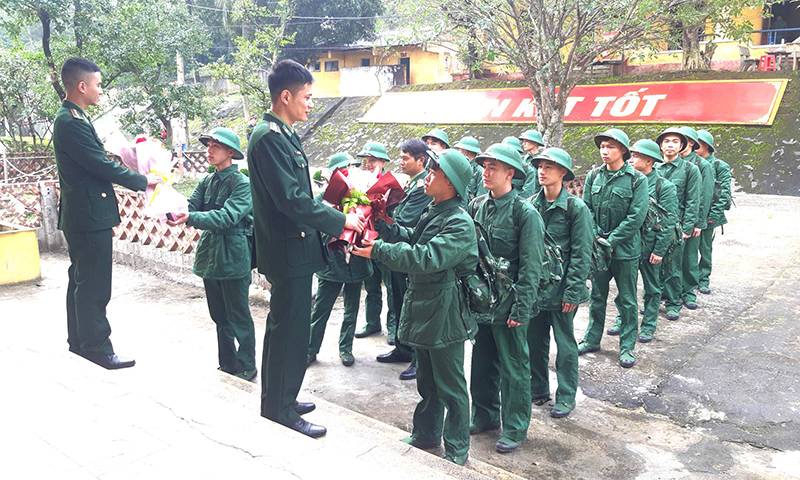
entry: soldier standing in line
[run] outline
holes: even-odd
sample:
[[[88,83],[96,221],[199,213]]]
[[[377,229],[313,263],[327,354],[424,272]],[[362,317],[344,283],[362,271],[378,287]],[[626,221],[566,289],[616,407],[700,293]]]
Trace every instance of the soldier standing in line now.
[[[448,135],[443,130],[434,128],[426,134],[421,137],[422,141],[433,151],[438,154],[446,149],[450,148],[450,143]]]
[[[338,237],[346,228],[363,232],[364,218],[360,214],[340,212],[313,199],[307,158],[293,123],[306,120],[313,105],[313,78],[306,68],[290,59],[277,63],[268,79],[272,107],[254,129],[248,147],[248,161],[253,199],[254,229],[259,272],[266,276],[271,286],[270,310],[266,323],[262,362],[261,415],[313,438],[325,435],[325,427],[309,423],[300,416],[315,409],[314,403],[298,403],[297,398],[307,366],[307,353],[310,331],[312,275],[326,265],[326,257],[320,231]]]
[[[390,269],[371,259],[373,274],[364,281],[364,288],[366,292],[365,313],[366,323],[364,327],[355,332],[355,338],[364,338],[382,331],[380,316],[382,309],[382,301],[383,295],[381,284],[382,282],[386,287],[387,304],[388,308],[386,321],[387,331],[387,342],[390,346],[395,344],[397,317],[392,298],[391,275]],[[387,172],[385,165],[390,161],[385,148],[382,144],[375,142],[367,142],[356,156],[363,159],[365,170],[379,178]]]
[[[421,399],[415,408],[412,435],[402,441],[422,449],[437,448],[444,439],[445,459],[461,466],[468,460],[469,440],[469,398],[464,370],[465,341],[475,335],[475,326],[460,287],[458,278],[476,270],[478,252],[473,221],[461,207],[473,170],[465,156],[454,150],[445,150],[430,166],[431,172],[425,180],[425,192],[433,198],[433,203],[421,217],[415,228],[402,227],[396,224],[389,225],[379,220],[377,224],[381,239],[373,243],[365,242],[365,248],[353,250],[356,255],[374,258],[390,267],[395,272],[405,272],[408,276],[408,286],[399,324],[398,342],[415,347],[418,360],[417,388]]]
[[[373,265],[371,260],[350,256],[349,261],[341,248],[332,252],[328,251],[330,258],[328,265],[316,273],[318,280],[318,288],[311,315],[311,332],[308,350],[308,365],[315,361],[323,340],[326,326],[335,302],[343,288],[344,290],[344,311],[339,340],[339,356],[342,364],[347,367],[351,366],[356,362],[352,352],[355,326],[359,308],[362,282],[373,276]],[[338,169],[346,172],[350,166],[358,167],[360,162],[347,153],[339,153],[329,158],[327,169],[331,174]],[[323,242],[326,246],[331,237],[323,234]],[[320,201],[323,194],[318,194]]]
[[[702,230],[707,228],[708,216],[713,198],[715,178],[713,166],[704,158],[694,153],[699,147],[698,133],[692,128],[685,126],[680,128],[688,140],[688,146],[681,154],[686,162],[690,162],[698,167],[701,175],[700,194],[700,200],[697,219],[691,237],[686,239],[684,247],[683,272],[683,285],[681,298],[687,309],[694,310],[698,307],[696,301],[697,296],[695,291],[698,287],[700,274],[699,263],[699,257],[700,237]]]
[[[257,375],[255,356],[255,330],[249,306],[249,288],[252,278],[251,254],[248,236],[252,236],[252,199],[249,181],[232,161],[243,158],[239,137],[227,128],[217,127],[209,134],[199,136],[199,141],[207,147],[207,160],[216,169],[200,181],[189,198],[189,213],[177,213],[169,225],[185,224],[203,230],[196,250],[193,272],[203,279],[210,314],[216,325],[218,342],[219,369],[248,381],[254,380]]]
[[[528,162],[523,161],[523,170],[525,175],[524,179],[520,178],[515,178],[512,182],[512,187],[518,190],[522,199],[529,199],[535,194],[537,182],[537,170]],[[525,151],[519,138],[509,136],[502,139],[502,144],[509,146],[516,150],[521,157],[525,155]]]
[[[531,415],[530,360],[527,339],[528,325],[537,312],[537,304],[544,254],[544,225],[539,214],[530,202],[523,201],[511,183],[513,178],[524,179],[525,175],[521,156],[514,148],[503,144],[494,144],[475,159],[484,168],[483,177],[488,193],[474,199],[469,206],[469,212],[476,224],[483,227],[489,249],[495,258],[501,257],[509,261],[508,274],[516,289],[505,298],[501,298],[490,313],[475,315],[479,325],[472,354],[470,391],[473,401],[470,434],[502,428],[502,436],[496,443],[496,450],[502,454],[515,451],[526,437]]]
[[[655,203],[670,214],[658,225],[648,225],[647,221],[642,227],[642,253],[639,264],[644,287],[643,301],[644,311],[638,338],[640,343],[648,343],[652,341],[657,325],[657,320],[663,286],[660,275],[662,261],[666,256],[675,232],[675,223],[679,214],[676,188],[672,183],[662,177],[654,168],[654,164],[663,162],[658,144],[650,140],[638,140],[631,149],[632,155],[630,164],[647,178],[650,202]],[[620,335],[621,323],[619,315],[615,325],[607,330],[608,335]]]
[[[638,328],[637,305],[637,284],[639,261],[641,253],[641,227],[648,211],[648,187],[646,178],[626,161],[631,157],[628,136],[619,129],[610,129],[595,137],[604,165],[591,171],[587,176],[582,198],[593,215],[596,237],[606,239],[613,249],[608,270],[594,273],[592,280],[589,323],[584,338],[577,347],[579,355],[600,350],[600,341],[603,336],[610,280],[614,278],[618,291],[615,301],[621,320],[619,365],[626,369],[632,367],[635,361],[634,352]]]
[[[558,384],[555,403],[549,411],[552,418],[566,417],[574,409],[578,383],[578,352],[573,323],[579,304],[589,301],[589,291],[585,282],[589,277],[594,235],[594,228],[591,213],[581,199],[569,193],[562,183],[574,179],[571,156],[560,148],[549,148],[532,157],[531,161],[538,171],[539,183],[543,188],[531,202],[541,215],[547,231],[556,243],[561,247],[564,273],[556,295],[552,298],[539,298],[539,312],[530,322],[527,339],[530,353],[531,401],[539,407],[550,400],[549,374],[550,332],[551,327],[557,347],[555,366]]]
[[[475,162],[476,156],[481,153],[480,146],[478,140],[470,136],[465,136],[453,147],[469,159],[473,169],[473,176],[467,188],[467,197],[465,201],[468,203],[474,198],[487,192],[483,185],[482,175],[483,171],[482,167]]]
[[[680,156],[680,152],[687,148],[688,140],[684,132],[677,128],[668,128],[658,136],[656,141],[659,145],[663,154],[663,162],[656,167],[658,172],[675,186],[678,203],[679,215],[677,220],[681,223],[684,240],[690,238],[697,223],[699,209],[701,182],[700,172],[697,167]],[[678,244],[668,258],[666,264],[662,265],[663,292],[662,296],[665,300],[666,318],[673,321],[678,319],[682,305],[681,300],[681,294],[683,290],[683,278],[684,244]]]
[[[519,139],[525,152],[522,163],[532,165],[532,159],[544,146],[544,142],[541,133],[537,130],[532,129],[524,132],[520,135]],[[538,194],[542,187],[540,186],[538,175],[534,171],[534,184],[531,190],[534,196]]]
[[[85,112],[88,107],[99,105],[102,92],[102,77],[100,69],[94,62],[81,58],[70,58],[62,65],[61,78],[67,94],[55,117],[52,139],[61,191],[59,202],[59,229],[63,231],[67,243],[70,262],[68,273],[67,302],[68,350],[107,369],[132,367],[136,361],[119,357],[115,354],[110,338],[111,329],[106,314],[106,308],[111,297],[112,265],[112,228],[120,223],[119,210],[112,183],[116,183],[132,190],[139,191],[162,182],[160,175],[152,173],[145,176],[130,170],[109,159],[91,121]]]
[[[700,258],[699,263],[700,275],[698,291],[702,294],[711,294],[709,279],[712,268],[712,249],[716,227],[721,227],[728,222],[724,212],[731,207],[731,169],[727,163],[715,157],[714,137],[707,131],[701,129],[698,134],[700,148],[697,149],[697,154],[705,158],[713,167],[715,179],[715,193],[712,199],[712,203],[709,213],[707,227],[703,229],[700,235]]]
[[[400,165],[403,172],[410,177],[404,189],[406,196],[389,214],[395,222],[392,226],[413,228],[433,198],[425,193],[425,180],[427,176],[426,163],[428,158],[427,154],[428,146],[420,140],[411,139],[404,142],[401,147]],[[376,356],[379,363],[398,363],[411,362],[410,366],[400,374],[400,380],[410,380],[416,378],[416,367],[414,363],[413,351],[411,347],[402,343],[399,338],[395,338],[394,349],[388,353]],[[402,315],[403,301],[407,287],[407,276],[405,272],[392,270],[391,279],[393,300],[395,311]]]

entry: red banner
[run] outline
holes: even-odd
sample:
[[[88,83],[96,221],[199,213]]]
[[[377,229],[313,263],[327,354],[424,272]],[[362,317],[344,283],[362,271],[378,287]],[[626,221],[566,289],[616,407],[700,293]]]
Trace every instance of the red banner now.
[[[748,80],[665,82],[636,84],[619,84],[575,87],[566,101],[565,123],[598,123],[609,124],[632,123],[684,123],[772,125],[788,79],[772,80]],[[419,92],[400,92],[384,94],[359,121],[363,123],[440,124],[536,123],[536,111],[531,92],[527,89],[493,89],[489,90],[454,90]]]

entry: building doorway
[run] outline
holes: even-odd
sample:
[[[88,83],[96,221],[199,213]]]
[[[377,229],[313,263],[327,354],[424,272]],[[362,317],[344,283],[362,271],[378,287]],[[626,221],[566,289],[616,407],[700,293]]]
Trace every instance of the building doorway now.
[[[403,57],[399,58],[399,65],[403,66],[405,71],[405,83],[406,85],[410,85],[410,58],[408,57]]]

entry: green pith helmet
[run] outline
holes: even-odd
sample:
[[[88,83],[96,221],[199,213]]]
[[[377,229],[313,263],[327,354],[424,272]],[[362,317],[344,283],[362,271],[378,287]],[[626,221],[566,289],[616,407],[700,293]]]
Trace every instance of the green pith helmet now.
[[[662,163],[663,161],[659,145],[655,142],[651,140],[647,139],[641,139],[634,144],[631,148],[631,152],[635,152],[644,155],[648,156],[654,159],[656,163]]]
[[[357,157],[374,157],[388,162],[390,160],[387,154],[385,147],[381,144],[377,142],[367,142],[362,149],[357,155]]]
[[[485,159],[493,159],[506,164],[514,169],[514,179],[526,179],[526,174],[523,165],[522,158],[516,149],[509,145],[501,143],[497,143],[490,146],[485,152],[481,153],[475,158],[475,162],[482,166]]]
[[[627,161],[630,157],[630,148],[628,135],[621,130],[614,128],[612,128],[594,137],[595,144],[599,148],[603,140],[608,140],[608,139],[617,141],[623,145],[626,150],[623,156],[623,160]]]
[[[424,141],[426,141],[426,138],[431,137],[437,139],[441,141],[445,144],[447,148],[450,148],[450,144],[448,135],[444,131],[440,129],[436,129],[434,128],[420,138]]]
[[[478,140],[470,136],[465,136],[452,148],[461,149],[477,154],[481,153],[480,146]]]
[[[519,140],[527,140],[539,144],[540,146],[544,146],[543,139],[541,133],[537,130],[532,129],[526,131],[520,135]]]
[[[462,199],[466,198],[467,187],[472,178],[472,167],[469,160],[459,151],[452,149],[447,149],[439,154],[437,162],[444,173],[450,182],[454,187],[457,193]]]
[[[328,170],[332,172],[338,168],[344,168],[348,167],[352,165],[360,165],[361,162],[355,159],[348,153],[337,153],[329,158],[327,166]]]
[[[714,139],[713,135],[709,132],[705,130],[700,130],[696,133],[698,133],[698,139],[707,145],[710,153],[712,153],[715,151],[714,146]]]
[[[244,156],[241,150],[241,145],[239,137],[232,130],[222,127],[215,127],[210,134],[203,134],[199,137],[199,141],[205,146],[207,146],[209,140],[214,140],[235,150],[233,157],[233,159],[243,159]]]
[[[698,140],[699,140],[697,131],[693,128],[688,126],[681,126],[680,129],[686,137],[694,142],[693,151],[699,148]]]
[[[685,134],[678,128],[674,127],[670,127],[663,131],[656,139],[656,142],[660,147],[663,142],[664,137],[671,134],[680,137],[681,141],[681,147],[680,151],[684,150],[688,144],[688,140]]]
[[[555,147],[550,147],[536,154],[531,160],[532,165],[538,169],[539,161],[544,160],[549,160],[559,165],[567,170],[567,174],[563,178],[564,181],[572,181],[575,177],[572,168],[572,160],[570,155],[562,149]]]
[[[509,146],[515,149],[520,155],[524,155],[524,150],[522,146],[521,142],[517,137],[506,137],[502,140],[502,144]]]

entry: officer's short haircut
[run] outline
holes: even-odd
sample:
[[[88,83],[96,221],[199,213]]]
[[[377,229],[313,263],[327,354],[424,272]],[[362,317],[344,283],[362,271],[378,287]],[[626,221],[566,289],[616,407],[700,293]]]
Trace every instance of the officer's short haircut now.
[[[304,67],[295,61],[287,59],[277,63],[268,78],[268,85],[271,99],[273,103],[277,101],[280,95],[284,90],[288,90],[294,95],[307,84],[312,84],[314,79],[309,70]]]
[[[86,77],[101,71],[100,67],[92,61],[77,57],[73,57],[65,61],[62,67],[61,74],[61,80],[66,90],[70,90],[76,86],[82,81],[86,81]]]
[[[426,153],[429,148],[426,143],[419,139],[409,139],[404,142],[401,147],[401,152],[411,155],[414,159],[424,158],[427,156]]]

